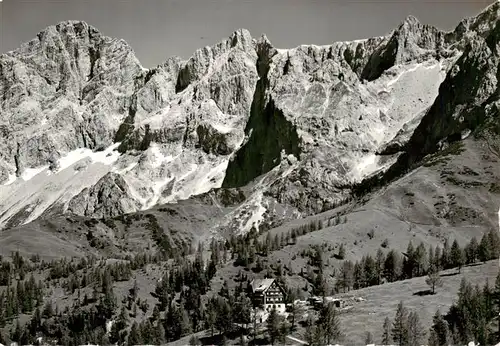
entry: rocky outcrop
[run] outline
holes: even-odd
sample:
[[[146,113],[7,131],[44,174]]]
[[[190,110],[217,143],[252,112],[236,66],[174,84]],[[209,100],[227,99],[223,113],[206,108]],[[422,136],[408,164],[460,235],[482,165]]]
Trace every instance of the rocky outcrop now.
[[[107,216],[117,216],[135,211],[139,208],[139,204],[132,198],[130,198],[131,193],[129,188],[123,177],[117,174],[110,173],[101,178],[94,186],[85,189],[69,201],[68,211],[79,215],[97,218],[101,218]]]
[[[276,107],[272,97],[268,99],[266,93],[269,87],[268,74],[272,57],[276,52],[267,39],[263,38],[257,45],[258,49],[257,71],[260,77],[256,87],[251,108],[251,113],[245,131],[249,138],[229,164],[223,185],[225,187],[236,187],[245,185],[257,177],[268,172],[280,164],[282,151],[296,156],[300,156],[299,138],[296,129],[285,117],[282,111]]]

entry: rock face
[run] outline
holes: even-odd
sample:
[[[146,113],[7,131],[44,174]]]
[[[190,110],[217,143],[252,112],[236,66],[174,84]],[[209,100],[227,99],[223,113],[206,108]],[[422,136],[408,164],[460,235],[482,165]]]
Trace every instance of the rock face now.
[[[108,173],[102,178],[95,185],[90,188],[86,188],[71,200],[68,206],[68,211],[77,214],[91,217],[100,218],[111,215],[118,215],[132,212],[137,210],[141,206],[135,200],[129,197],[131,193],[127,184],[119,174],[113,173]]]
[[[134,89],[134,78],[142,69],[132,50],[124,41],[112,39],[103,36],[95,29],[82,22],[66,22],[49,28],[38,34],[37,38],[23,45],[19,50],[5,54],[0,57],[0,92],[2,96],[0,107],[0,126],[1,130],[0,158],[1,166],[10,174],[15,174],[19,177],[29,168],[43,166],[51,159],[60,157],[64,153],[83,147],[93,149],[104,148],[112,145],[114,135],[120,123],[125,117]]]
[[[500,13],[500,3],[496,2],[477,17],[463,21],[455,31],[461,34],[464,38],[464,52],[452,67],[446,78],[440,87],[438,96],[411,136],[404,153],[388,173],[389,177],[396,176],[400,171],[408,169],[425,156],[443,148],[450,143],[463,139],[464,135],[473,132],[477,134],[488,127],[496,126],[496,118],[500,115],[499,102],[498,74],[500,62],[500,27],[497,20]]]
[[[451,32],[443,32],[409,17],[387,36],[351,42],[339,42],[326,46],[303,45],[292,49],[276,49],[265,36],[255,39],[243,28],[215,45],[197,50],[187,62],[173,57],[152,70],[143,69],[126,42],[103,36],[95,29],[82,22],[66,22],[48,28],[18,50],[0,56],[0,184],[0,225],[30,221],[55,208],[92,217],[112,216],[183,199],[219,188],[244,188],[246,199],[227,216],[219,227],[244,231],[283,216],[296,217],[311,214],[327,209],[349,197],[354,186],[365,178],[392,167],[393,172],[418,160],[424,155],[438,149],[440,144],[478,126],[496,113],[498,51],[498,2],[476,17],[464,20]]]

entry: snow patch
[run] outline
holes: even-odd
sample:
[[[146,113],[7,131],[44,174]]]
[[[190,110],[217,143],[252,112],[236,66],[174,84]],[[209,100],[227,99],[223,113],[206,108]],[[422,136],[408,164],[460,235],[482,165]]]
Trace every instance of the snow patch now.
[[[58,160],[59,166],[57,173],[70,167],[76,163],[84,159],[89,158],[91,159],[92,163],[101,163],[105,165],[110,165],[116,162],[121,154],[116,150],[121,143],[116,143],[102,151],[95,152],[90,149],[86,148],[82,148],[74,150],[68,153],[62,157]]]
[[[212,126],[220,133],[225,134],[230,132],[234,130],[234,128],[230,126],[223,124],[217,123],[213,123]]]
[[[24,181],[28,181],[30,180],[34,177],[46,170],[50,166],[46,165],[48,166],[44,166],[36,168],[29,168],[25,169],[23,173],[22,172],[21,177]]]
[[[364,178],[364,177],[380,168],[377,161],[377,155],[373,153],[366,156],[360,160],[351,173],[354,180],[360,180]]]
[[[113,320],[109,320],[111,321],[106,321],[106,333],[110,333],[111,331],[111,329],[115,321]]]
[[[245,233],[249,232],[253,226],[257,229],[262,222],[263,220],[263,216],[267,209],[262,205],[262,201],[263,195],[262,193],[258,193],[254,198],[256,199],[252,201],[252,202],[254,206],[253,207],[257,210],[253,210],[251,216],[247,221],[246,223],[240,231],[240,232]]]
[[[0,185],[1,186],[7,186],[13,184],[17,179],[16,175],[14,174],[9,174],[9,176],[7,180],[4,184]]]
[[[419,63],[412,65],[414,66],[401,72],[394,78],[388,81],[387,83],[387,87],[390,87],[396,83],[406,74],[408,74],[416,71],[420,68],[431,69],[433,69],[439,66],[440,70],[441,68],[441,64],[442,63],[438,62],[431,64],[427,63],[429,62],[425,62],[423,63]]]

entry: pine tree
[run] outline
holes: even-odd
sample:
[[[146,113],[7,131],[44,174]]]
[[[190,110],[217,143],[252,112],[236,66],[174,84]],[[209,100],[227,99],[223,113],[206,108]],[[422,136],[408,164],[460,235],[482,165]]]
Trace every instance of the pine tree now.
[[[382,250],[379,248],[377,251],[375,261],[375,267],[377,276],[377,283],[375,284],[380,285],[381,283],[382,275],[384,267],[385,257],[385,256]]]
[[[127,313],[125,307],[126,306],[122,306],[120,313],[117,319],[113,324],[110,333],[110,341],[113,343],[117,343],[122,344],[125,342],[127,335],[127,330],[126,332],[128,321]]]
[[[448,239],[445,239],[443,246],[441,257],[441,264],[443,269],[447,269],[450,268],[450,252]]]
[[[438,338],[435,331],[432,329],[431,328],[430,333],[427,343],[428,343],[428,346],[445,346],[440,344],[439,343]]]
[[[346,252],[345,247],[343,243],[341,243],[339,249],[338,258],[342,260],[345,258],[346,254]]]
[[[478,243],[476,237],[473,237],[469,243],[466,247],[465,251],[466,259],[466,263],[469,264],[475,263],[477,261],[478,251]]]
[[[307,320],[306,324],[305,333],[305,341],[310,345],[316,345],[320,344],[321,341],[319,336],[317,332],[318,329],[315,325],[315,323],[311,316]]]
[[[450,252],[450,258],[451,266],[454,267],[458,267],[459,273],[461,272],[461,268],[463,265],[465,261],[463,252],[458,243],[456,238],[452,244]]]
[[[152,344],[157,345],[161,345],[165,344],[166,340],[166,332],[162,324],[160,323],[158,323],[156,328],[153,328],[153,340]]]
[[[392,334],[393,341],[398,343],[399,346],[407,345],[408,341],[408,311],[404,306],[402,300],[398,305],[394,321],[393,323]]]
[[[366,282],[365,269],[363,265],[359,262],[355,262],[353,273],[354,277],[354,283],[353,285],[354,289],[358,289],[366,287]]]
[[[42,316],[46,319],[48,319],[54,316],[54,312],[53,308],[52,301],[51,302],[50,300],[46,302],[44,307],[43,309]]]
[[[424,329],[421,324],[417,313],[415,312],[411,312],[408,317],[408,345],[411,346],[420,346],[423,339],[425,335],[425,333]]]
[[[300,316],[301,310],[299,307],[299,305],[295,304],[295,300],[290,303],[290,307],[291,325],[291,330],[294,331],[296,326],[296,320],[297,316]]]
[[[449,332],[448,325],[441,314],[439,310],[437,310],[433,318],[433,324],[431,328],[431,332],[430,339],[433,338],[433,344],[430,340],[429,343],[430,345],[443,346],[447,345],[450,337]]]
[[[130,332],[128,338],[128,345],[132,346],[135,345],[140,345],[142,342],[141,337],[137,323],[134,321],[131,327]]]
[[[406,252],[406,258],[405,258],[403,266],[403,270],[405,278],[413,278],[415,273],[415,269],[416,265],[415,260],[415,250],[411,241],[409,241]]]
[[[500,271],[496,278],[495,283],[495,285],[492,294],[493,311],[496,316],[500,316]],[[500,337],[500,320],[498,323],[498,334]]]
[[[432,291],[432,294],[435,294],[435,291],[436,287],[442,287],[443,283],[443,281],[440,276],[439,272],[437,272],[435,268],[430,268],[428,275],[426,279],[426,284],[430,286]]]
[[[384,277],[388,280],[386,281],[392,282],[397,281],[400,276],[401,272],[401,268],[399,255],[394,251],[396,250],[390,250],[386,257],[384,265]]]
[[[488,234],[484,234],[482,238],[478,247],[478,257],[480,261],[484,263],[489,260],[490,260],[492,255],[491,252],[491,246],[489,240]]]
[[[16,322],[15,328],[12,330],[10,338],[14,341],[19,343],[21,339],[22,332],[23,332],[19,319],[17,319]]]
[[[500,238],[497,230],[495,230],[491,229],[488,234],[488,238],[490,246],[490,255],[491,255],[490,259],[498,259],[500,254]]]
[[[374,343],[373,338],[373,336],[371,332],[369,331],[367,331],[365,335],[365,343],[366,345],[370,345]]]
[[[421,242],[417,247],[414,254],[414,258],[416,273],[417,276],[421,276],[424,273],[427,266],[427,252],[425,248],[425,245]]]
[[[234,307],[234,317],[236,322],[241,323],[246,325],[251,322],[251,318],[250,317],[252,305],[251,300],[245,295],[240,295],[238,298]]]
[[[335,341],[339,339],[341,335],[340,323],[337,311],[333,302],[323,305],[317,323],[320,327],[324,334],[326,344],[331,344],[331,341]]]
[[[363,265],[364,269],[366,284],[368,286],[370,286],[377,285],[379,281],[378,279],[378,275],[379,275],[377,270],[376,263],[372,256],[368,255],[364,257]]]
[[[435,260],[434,261],[435,269],[438,271],[442,270],[444,268],[442,263],[441,260],[441,248],[438,246],[436,246],[434,253]]]
[[[206,308],[206,313],[205,317],[207,325],[211,332],[211,336],[213,337],[214,335],[214,331],[216,327],[217,313],[217,303],[215,298],[211,298],[208,302]]]
[[[434,250],[432,246],[429,246],[428,255],[428,266],[427,270],[428,270],[433,267],[436,268],[437,266],[437,264],[435,262]]]
[[[267,319],[267,331],[269,335],[269,341],[270,339],[272,345],[274,345],[276,341],[280,339],[281,328],[280,330],[280,317],[277,312],[275,308],[273,307]]]
[[[350,261],[344,261],[339,278],[341,287],[343,287],[344,292],[349,291],[351,290],[354,284],[354,266],[352,262]]]
[[[391,322],[389,318],[390,317],[386,317],[384,321],[383,328],[382,341],[382,345],[389,345],[389,344],[391,340]]]
[[[226,300],[219,298],[216,302],[217,306],[216,310],[217,312],[216,319],[215,323],[217,328],[221,334],[231,331],[232,327],[232,314],[230,305],[228,304]]]

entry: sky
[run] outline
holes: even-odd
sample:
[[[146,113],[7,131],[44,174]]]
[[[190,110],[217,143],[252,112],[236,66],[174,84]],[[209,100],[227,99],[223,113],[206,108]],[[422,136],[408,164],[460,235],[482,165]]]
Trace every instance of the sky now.
[[[462,18],[473,16],[490,4],[491,0],[338,0],[4,0],[0,0],[0,54],[15,49],[22,43],[30,40],[46,27],[65,20],[82,20],[97,28],[105,35],[126,40],[132,47],[144,67],[154,67],[172,56],[177,55],[185,59],[189,58],[196,49],[217,43],[239,28],[249,29],[253,37],[258,37],[265,33],[275,47],[290,48],[303,44],[330,44],[336,41],[352,40],[384,35],[392,30],[408,15],[414,15],[423,23],[433,25],[446,30],[452,30]]]

